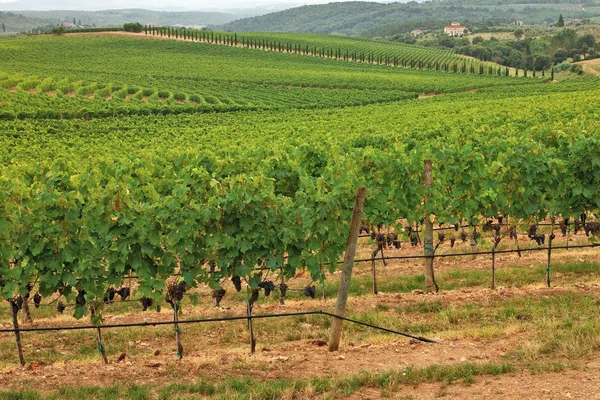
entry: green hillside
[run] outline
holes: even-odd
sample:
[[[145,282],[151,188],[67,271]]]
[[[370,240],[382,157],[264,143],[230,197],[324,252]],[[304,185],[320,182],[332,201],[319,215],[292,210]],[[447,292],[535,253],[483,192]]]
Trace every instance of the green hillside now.
[[[43,26],[52,25],[57,22],[48,18],[42,18],[27,16],[22,13],[4,12],[0,11],[0,35],[5,34],[17,33],[37,28]],[[1,29],[3,25],[5,29]]]
[[[438,29],[442,29],[443,25],[453,20],[459,20],[464,23],[480,23],[484,21],[495,20],[510,23],[516,20],[521,20],[528,24],[549,22],[554,24],[561,12],[566,20],[573,18],[590,18],[600,15],[597,9],[589,6],[598,5],[597,0],[584,6],[572,1],[549,2],[533,1],[508,1],[472,2],[466,3],[462,1],[411,3],[395,3],[387,4],[364,2],[343,2],[299,7],[261,16],[243,19],[226,24],[220,27],[224,30],[241,32],[256,31],[330,33],[350,35],[359,35],[385,25],[399,24],[404,27],[403,32],[418,28],[423,24],[428,27],[435,21],[438,25]]]

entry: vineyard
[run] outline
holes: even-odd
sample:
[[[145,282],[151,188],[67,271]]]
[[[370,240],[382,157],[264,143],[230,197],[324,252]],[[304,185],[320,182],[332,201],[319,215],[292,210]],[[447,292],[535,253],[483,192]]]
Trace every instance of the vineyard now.
[[[559,371],[593,355],[598,348],[597,323],[588,318],[597,305],[597,249],[600,170],[600,78],[563,74],[556,80],[411,68],[393,68],[387,63],[342,62],[344,57],[313,57],[284,50],[293,41],[295,48],[341,48],[343,53],[369,49],[379,61],[396,51],[413,51],[421,57],[439,57],[425,49],[315,35],[277,35],[277,51],[259,51],[243,44],[268,41],[257,33],[225,39],[230,47],[201,42],[86,35],[42,36],[0,40],[0,237],[0,292],[7,301],[0,309],[0,368],[16,365],[15,332],[23,360],[66,363],[78,357],[114,362],[121,352],[132,358],[164,357],[182,363],[201,363],[202,348],[192,345],[199,340],[219,356],[218,348],[255,349],[252,327],[258,332],[259,346],[276,346],[278,355],[289,341],[316,342],[301,350],[308,357],[325,337],[333,316],[329,299],[335,296],[341,261],[347,247],[357,187],[366,187],[362,224],[355,275],[350,285],[350,319],[369,326],[347,325],[345,346],[366,341],[383,346],[365,359],[384,358],[380,372],[392,374],[386,383],[367,376],[355,390],[468,379],[481,375],[498,375],[550,365]],[[441,366],[419,364],[410,349],[455,343],[467,353],[474,335],[482,341],[500,340],[503,351],[481,363],[454,365],[451,359],[437,356]],[[291,392],[339,396],[353,378],[334,375],[326,382],[299,381]],[[411,291],[429,291],[422,266],[428,252],[435,253],[436,285],[449,296],[422,300]],[[574,347],[518,347],[503,337],[517,330],[531,346],[539,336],[554,332]],[[392,375],[393,361],[383,348],[392,341],[396,350],[421,367]],[[472,294],[479,298],[492,297],[475,310],[459,291],[491,287],[507,287],[508,305],[497,291]],[[230,390],[234,399],[246,384],[231,382],[199,393]],[[432,185],[424,185],[425,160],[432,160]],[[429,220],[438,232],[431,243],[422,235]],[[418,339],[404,347],[394,333],[408,334]],[[150,354],[150,347],[174,347],[168,355]],[[295,363],[307,380],[319,372]],[[264,353],[246,366],[256,374]],[[549,300],[529,286],[548,286]],[[387,275],[373,291],[376,270]],[[32,315],[18,330],[17,314]],[[569,314],[570,326],[560,324],[560,314]],[[53,332],[67,327],[93,329],[68,332]],[[268,388],[250,398],[269,398]],[[572,291],[566,286],[583,285],[587,291]],[[222,372],[236,377],[234,365]],[[541,268],[520,267],[524,260]],[[138,382],[131,370],[122,376]],[[279,369],[281,358],[266,370]],[[63,343],[82,340],[71,349]],[[320,353],[320,363],[333,362]],[[280,370],[281,379],[294,378]],[[427,338],[442,344],[420,343]],[[375,327],[394,332],[367,331]],[[532,301],[521,305],[521,295]]]

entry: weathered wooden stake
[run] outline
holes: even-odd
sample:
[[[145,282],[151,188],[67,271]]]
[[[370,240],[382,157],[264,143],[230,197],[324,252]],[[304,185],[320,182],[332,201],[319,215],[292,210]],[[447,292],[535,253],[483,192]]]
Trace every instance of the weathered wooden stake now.
[[[256,341],[254,337],[253,330],[253,321],[251,317],[252,313],[252,302],[250,299],[247,304],[248,327],[249,331],[250,343],[251,354],[255,354]]]
[[[101,356],[103,360],[104,364],[108,364],[108,360],[105,351],[102,339],[101,327],[97,327],[97,339],[98,351]]]
[[[434,260],[433,235],[433,225],[427,206],[429,196],[428,191],[432,186],[432,160],[425,160],[424,164],[425,170],[424,176],[425,182],[425,196],[424,200],[425,210],[424,220],[425,226],[424,254],[426,258],[424,258],[425,270],[425,293],[433,293],[438,291],[438,287],[435,281],[433,264]]]
[[[21,366],[25,366],[25,361],[22,348],[21,337],[19,329],[18,316],[18,308],[14,301],[9,301],[12,313],[12,318],[13,326],[15,330],[15,336],[19,359]]]
[[[355,200],[353,213],[351,221],[349,234],[344,255],[343,265],[337,299],[335,313],[337,316],[344,317],[354,260],[362,217],[366,192],[366,188],[362,186],[358,188]],[[328,350],[331,352],[338,350],[342,331],[343,320],[337,318],[333,318],[330,334]]]
[[[377,282],[376,275],[376,267],[374,257],[372,260],[372,267],[373,285],[373,294],[376,295],[378,294]]]
[[[547,287],[551,287],[551,278],[550,274],[551,272],[550,268],[551,262],[552,242],[555,237],[555,236],[552,229],[550,236],[549,234],[548,245],[548,253],[546,281]]]
[[[183,357],[183,347],[181,343],[181,333],[178,322],[178,311],[177,302],[174,301],[173,304],[175,328],[176,339],[177,351],[177,357],[180,361]]]
[[[495,253],[498,242],[497,234],[495,232],[494,234],[494,243],[492,249],[492,278],[491,289],[495,289],[496,288],[495,279]]]

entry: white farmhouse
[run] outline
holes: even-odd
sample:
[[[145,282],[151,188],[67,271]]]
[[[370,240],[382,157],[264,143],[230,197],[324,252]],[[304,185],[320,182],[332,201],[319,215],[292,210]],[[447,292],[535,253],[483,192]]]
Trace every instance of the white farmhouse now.
[[[462,26],[459,22],[453,21],[451,24],[444,27],[444,33],[445,33],[451,36],[458,36],[463,35],[468,31],[468,27]]]

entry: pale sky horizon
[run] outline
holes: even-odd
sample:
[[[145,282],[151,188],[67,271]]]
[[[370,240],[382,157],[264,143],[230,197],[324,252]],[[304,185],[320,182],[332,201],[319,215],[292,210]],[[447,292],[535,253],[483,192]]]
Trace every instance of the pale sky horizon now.
[[[98,0],[0,0],[0,11],[4,3],[7,9],[13,6],[9,3],[26,4],[29,10],[62,10],[67,9],[88,10],[122,9],[131,8],[141,8],[157,10],[186,10],[205,11],[245,9],[260,7],[269,7],[281,9],[316,4],[324,4],[337,1],[327,0],[221,0],[217,2],[210,0]],[[389,1],[377,1],[380,2],[391,2]]]

